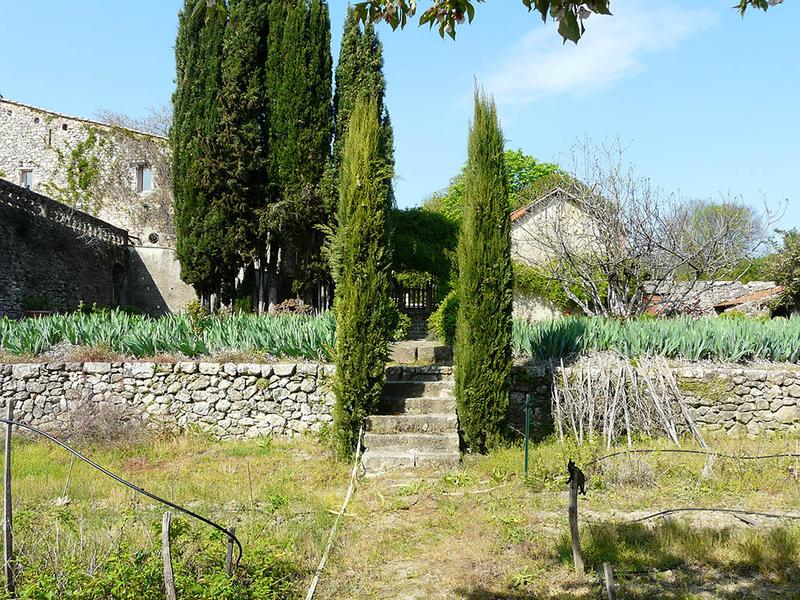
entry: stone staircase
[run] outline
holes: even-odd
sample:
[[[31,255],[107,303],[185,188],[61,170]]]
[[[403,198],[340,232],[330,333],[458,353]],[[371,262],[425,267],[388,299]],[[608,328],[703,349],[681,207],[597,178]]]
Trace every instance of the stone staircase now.
[[[387,379],[379,414],[368,417],[364,445],[363,465],[368,475],[375,475],[389,470],[422,467],[454,467],[460,463],[459,443],[452,366],[394,366],[387,368]]]

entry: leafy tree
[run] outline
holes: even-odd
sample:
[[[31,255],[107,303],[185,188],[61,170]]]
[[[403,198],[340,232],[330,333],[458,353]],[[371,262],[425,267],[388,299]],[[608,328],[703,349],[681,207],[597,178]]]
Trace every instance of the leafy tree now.
[[[796,230],[778,232],[782,235],[782,247],[772,258],[771,263],[770,274],[777,283],[785,288],[782,303],[786,306],[796,308],[800,306],[800,232]]]
[[[459,419],[467,445],[477,451],[483,451],[499,442],[504,432],[510,389],[511,363],[512,266],[508,202],[508,182],[503,153],[503,136],[499,124],[494,103],[481,92],[476,91],[474,118],[469,138],[468,159],[464,177],[464,213],[457,252],[459,271],[459,304],[455,342],[456,390]]]
[[[611,15],[611,0],[520,0],[529,12],[534,10],[539,13],[545,23],[548,16],[558,23],[558,31],[562,38],[577,43],[585,30],[584,22],[592,14]],[[457,26],[467,20],[472,23],[475,13],[475,4],[484,2],[484,0],[430,0],[431,5],[420,14],[419,25],[428,24],[431,29],[436,25],[442,38],[446,34],[455,39]],[[418,0],[366,0],[355,3],[355,9],[358,20],[367,23],[376,23],[384,20],[393,30],[405,27],[409,19],[415,17],[418,7]],[[740,0],[733,6],[742,16],[751,8],[765,11],[771,7],[783,3],[783,0]],[[226,9],[225,0],[195,0],[196,11],[205,6],[223,13]]]
[[[389,264],[386,224],[386,189],[391,179],[391,171],[386,168],[381,151],[381,129],[377,102],[361,98],[354,105],[342,154],[339,206],[337,212],[336,250],[339,268],[334,309],[337,327],[334,422],[337,447],[342,454],[350,454],[355,447],[359,428],[365,417],[377,410],[385,379],[384,367],[388,358],[388,341],[396,316],[396,309],[390,297]]]
[[[393,253],[393,267],[396,273],[425,273],[438,285],[440,295],[446,294],[450,287],[453,255],[456,247],[458,230],[456,224],[440,214],[418,208],[404,210],[392,210],[389,218]]]
[[[505,157],[509,204],[509,211],[513,211],[533,200],[530,190],[535,189],[539,190],[537,183],[542,181],[551,182],[550,176],[555,175],[563,176],[560,167],[556,164],[539,161],[533,157],[524,153],[521,149],[505,151]],[[465,165],[459,174],[454,177],[446,189],[431,196],[425,203],[425,209],[441,214],[453,222],[460,222],[464,204],[464,180],[467,166]]]
[[[222,296],[229,296],[239,260],[236,242],[228,227],[229,221],[226,208],[220,199],[224,189],[219,160],[220,148],[216,142],[220,129],[219,99],[221,84],[221,69],[226,18],[215,11],[192,10],[193,0],[187,0],[184,9],[179,16],[179,30],[176,45],[176,89],[173,97],[174,121],[171,138],[173,153],[173,176],[177,234],[177,254],[181,264],[181,276],[203,296],[222,290]]]
[[[520,0],[529,11],[537,11],[545,22],[549,16],[558,23],[558,31],[562,38],[577,43],[585,30],[584,22],[592,14],[611,15],[611,0]],[[431,0],[428,4],[432,4],[420,14],[419,21],[420,26],[427,24],[432,28],[436,26],[442,38],[446,34],[455,39],[457,26],[467,20],[471,23],[475,15],[475,5],[485,0]],[[367,0],[355,3],[356,14],[360,20],[371,23],[386,21],[393,29],[405,27],[409,19],[415,16],[419,4],[417,0]],[[783,0],[739,0],[734,7],[743,15],[751,7],[766,11],[769,7],[783,2]]]
[[[710,258],[702,261],[689,262],[685,267],[704,279],[710,276],[717,277],[720,273],[709,273],[701,270],[701,266],[705,267],[708,263],[716,264],[723,261],[731,263],[736,267],[744,265],[744,270],[739,273],[731,273],[732,278],[739,279],[749,268],[749,263],[756,250],[763,245],[766,238],[766,227],[762,219],[753,208],[740,202],[732,201],[718,202],[700,200],[687,203],[676,211],[673,227],[677,244],[683,253],[689,256],[701,254]]]

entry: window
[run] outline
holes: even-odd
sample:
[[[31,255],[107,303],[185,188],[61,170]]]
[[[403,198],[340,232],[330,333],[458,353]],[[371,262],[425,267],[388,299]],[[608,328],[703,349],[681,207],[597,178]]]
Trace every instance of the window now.
[[[152,191],[152,171],[150,165],[138,165],[136,172],[136,191],[139,193]]]
[[[33,169],[24,169],[20,171],[20,185],[30,190],[33,186]]]

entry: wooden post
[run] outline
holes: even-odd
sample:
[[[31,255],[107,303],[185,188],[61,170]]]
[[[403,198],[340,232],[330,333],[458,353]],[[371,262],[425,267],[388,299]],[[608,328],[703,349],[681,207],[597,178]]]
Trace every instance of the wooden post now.
[[[233,538],[229,536],[227,540],[227,547],[225,565],[225,571],[228,576],[233,576],[233,551],[234,545]],[[228,529],[234,536],[236,531],[235,526]]]
[[[166,600],[177,600],[177,594],[171,557],[170,537],[171,513],[168,511],[164,513],[162,521],[162,553],[164,576],[165,596]]]
[[[606,589],[608,600],[616,600],[617,597],[616,592],[616,587],[614,579],[613,569],[611,564],[607,562],[604,562],[603,565]]]
[[[15,597],[15,587],[13,563],[13,546],[12,525],[13,521],[12,504],[11,469],[12,426],[10,422],[13,418],[14,402],[13,398],[7,398],[7,420],[5,436],[4,501],[4,571],[6,583],[6,590],[11,597]]]
[[[569,500],[568,515],[571,537],[572,551],[576,574],[582,577],[585,573],[584,561],[580,545],[578,522],[578,477],[572,477],[569,486]]]

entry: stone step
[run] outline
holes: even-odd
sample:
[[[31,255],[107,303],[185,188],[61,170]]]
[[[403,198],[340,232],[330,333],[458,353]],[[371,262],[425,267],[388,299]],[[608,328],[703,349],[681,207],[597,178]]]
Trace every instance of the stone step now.
[[[430,381],[453,380],[453,367],[449,366],[434,365],[420,366],[404,366],[396,365],[386,367],[386,374],[387,380],[394,381]]]
[[[419,452],[402,448],[386,448],[379,451],[369,450],[363,455],[362,462],[363,466],[369,475],[375,475],[388,470],[399,469],[407,469],[423,467],[434,468],[453,468],[458,466],[460,462],[460,452]]]
[[[446,380],[440,380],[438,381],[387,381],[384,386],[383,393],[383,398],[387,399],[400,398],[427,397],[432,398],[449,398],[454,396],[454,382]]]
[[[456,414],[452,414],[386,415],[374,415],[369,417],[367,421],[367,431],[375,433],[430,433],[453,432],[457,431],[457,421]]]
[[[380,415],[397,414],[416,415],[448,413],[455,414],[456,406],[455,399],[451,398],[425,397],[397,397],[382,400],[380,407]]]
[[[448,364],[452,362],[452,349],[449,347],[437,342],[418,340],[412,341],[403,341],[392,344],[390,351],[390,361],[399,364]]]
[[[448,452],[459,452],[459,436],[457,432],[439,433],[383,433],[367,432],[364,436],[364,445],[368,450],[392,448],[400,448],[408,450],[415,450],[421,453]]]

